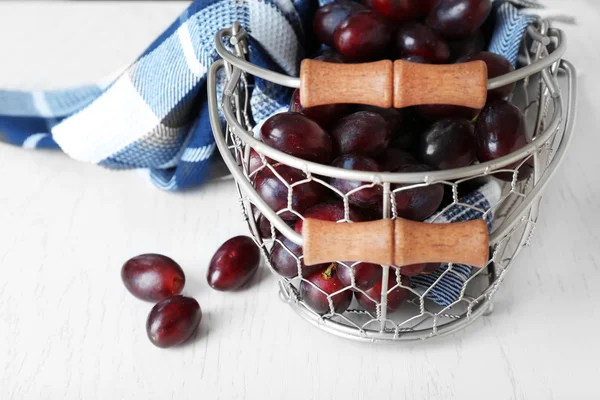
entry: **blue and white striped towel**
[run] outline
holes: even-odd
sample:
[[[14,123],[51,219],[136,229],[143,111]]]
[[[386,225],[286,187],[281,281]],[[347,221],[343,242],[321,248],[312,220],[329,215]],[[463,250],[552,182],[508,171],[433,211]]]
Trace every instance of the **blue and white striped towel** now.
[[[209,123],[205,86],[207,70],[217,57],[213,42],[214,34],[218,29],[231,26],[234,21],[239,21],[250,32],[250,59],[255,64],[292,75],[297,75],[299,63],[305,54],[303,44],[310,43],[310,19],[316,5],[314,0],[198,0],[193,3],[172,25],[149,46],[146,51],[113,82],[65,90],[28,92],[0,90],[0,139],[25,148],[59,148],[74,159],[116,169],[144,168],[149,170],[152,181],[161,189],[176,190],[200,184],[206,180],[209,162],[215,146]],[[510,3],[496,0],[497,26],[489,50],[503,55],[515,64],[519,43],[531,16],[523,15]],[[283,105],[288,104],[289,90],[258,79],[252,100],[253,114],[257,121],[266,118]]]

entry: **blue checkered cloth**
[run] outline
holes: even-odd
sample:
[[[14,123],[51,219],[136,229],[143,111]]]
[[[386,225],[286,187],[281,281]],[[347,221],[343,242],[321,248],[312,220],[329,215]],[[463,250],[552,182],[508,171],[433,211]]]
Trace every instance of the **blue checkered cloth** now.
[[[249,31],[250,62],[273,70],[297,76],[300,62],[305,55],[305,43],[311,43],[310,28],[311,16],[317,5],[315,0],[198,0],[191,4],[177,20],[145,50],[142,55],[112,82],[65,90],[28,92],[0,90],[0,139],[25,148],[47,148],[60,149],[76,160],[93,163],[112,169],[148,169],[153,183],[161,189],[176,190],[200,184],[207,179],[207,172],[215,146],[210,127],[207,104],[206,75],[210,65],[218,58],[213,43],[215,32],[238,21]],[[518,53],[518,45],[531,16],[522,15],[509,2],[496,1],[497,27],[489,50],[503,55],[514,64]],[[251,103],[255,120],[267,118],[276,110],[288,103],[290,93],[288,89],[257,79]]]

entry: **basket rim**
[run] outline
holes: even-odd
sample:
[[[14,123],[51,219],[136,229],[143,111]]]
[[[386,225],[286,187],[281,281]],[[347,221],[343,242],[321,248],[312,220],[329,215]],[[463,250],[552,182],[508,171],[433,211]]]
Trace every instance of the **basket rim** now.
[[[384,182],[405,184],[430,183],[461,179],[477,175],[487,175],[511,164],[528,158],[553,137],[561,123],[564,110],[562,104],[560,91],[553,75],[549,73],[542,73],[542,78],[550,90],[554,103],[554,110],[551,122],[542,134],[536,136],[533,141],[521,148],[505,156],[486,162],[459,168],[424,172],[375,172],[349,170],[324,164],[304,160],[275,149],[257,139],[238,122],[234,113],[231,100],[243,72],[254,74],[255,70],[260,70],[259,75],[267,73],[282,76],[289,80],[296,78],[266,70],[239,58],[227,51],[220,39],[217,43],[217,50],[220,55],[224,55],[223,60],[233,66],[229,79],[223,91],[223,96],[221,104],[223,114],[230,127],[243,142],[265,156],[302,171],[307,174],[311,173],[329,177],[359,181]],[[539,72],[544,72],[547,68],[560,61],[566,50],[566,40],[562,31],[555,28],[549,28],[548,35],[557,38],[558,43],[556,49],[547,56],[525,67],[491,80],[502,78],[500,86],[520,80]],[[215,36],[222,38],[225,33],[231,34],[231,27],[219,31]],[[221,59],[214,64],[224,63]]]

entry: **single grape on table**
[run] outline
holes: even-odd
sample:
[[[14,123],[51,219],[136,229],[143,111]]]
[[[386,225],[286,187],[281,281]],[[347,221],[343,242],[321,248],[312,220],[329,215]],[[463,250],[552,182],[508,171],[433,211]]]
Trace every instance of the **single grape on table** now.
[[[132,258],[123,265],[121,271],[121,278],[127,289],[136,297],[142,300],[149,301],[159,301],[167,297],[180,294],[184,287],[185,283],[185,276],[181,267],[172,259],[163,255],[157,254],[143,254]]]
[[[192,298],[179,295],[164,298],[154,306],[147,318],[146,329],[148,337],[152,343],[158,347],[167,348],[181,344],[189,339],[196,331],[200,323],[202,316],[201,308],[196,300]]]
[[[260,253],[259,249],[251,238],[246,236],[236,236],[223,243],[215,253],[210,262],[207,274],[207,281],[212,288],[221,291],[231,291],[239,288],[249,281],[258,269],[260,262]]]

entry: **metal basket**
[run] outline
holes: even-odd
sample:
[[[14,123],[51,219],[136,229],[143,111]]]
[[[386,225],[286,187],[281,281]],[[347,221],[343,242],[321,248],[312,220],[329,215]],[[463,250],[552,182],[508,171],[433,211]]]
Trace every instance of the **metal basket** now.
[[[252,148],[259,154],[265,168],[270,168],[265,157],[303,171],[307,179],[288,186],[288,206],[290,210],[293,190],[297,185],[315,181],[335,191],[327,182],[327,178],[339,178],[367,182],[364,187],[382,185],[384,196],[382,218],[396,218],[390,187],[392,183],[406,184],[404,189],[435,184],[451,185],[453,193],[453,205],[458,204],[458,185],[468,180],[503,173],[513,173],[513,180],[504,184],[501,199],[490,208],[494,213],[493,227],[489,236],[489,259],[483,268],[474,271],[466,281],[458,299],[448,306],[439,306],[411,288],[412,298],[393,313],[386,312],[388,274],[395,273],[397,285],[406,285],[399,277],[401,268],[383,265],[381,298],[373,299],[377,304],[377,311],[372,313],[355,306],[355,302],[342,314],[336,313],[329,297],[330,310],[323,315],[314,311],[303,300],[298,289],[302,279],[302,256],[296,257],[299,273],[298,278],[279,278],[280,295],[302,317],[319,328],[342,337],[368,341],[421,339],[452,333],[466,326],[482,315],[492,310],[492,299],[519,252],[529,243],[538,218],[540,201],[543,191],[564,157],[573,132],[575,109],[575,75],[573,66],[562,58],[566,46],[564,34],[544,20],[538,19],[529,26],[522,44],[519,62],[522,66],[513,72],[488,81],[488,88],[500,87],[513,82],[518,82],[512,101],[520,107],[526,115],[529,143],[519,150],[499,159],[462,168],[422,173],[378,173],[346,170],[303,160],[275,150],[255,138],[249,107],[251,81],[254,76],[291,88],[299,88],[300,79],[263,69],[246,61],[248,50],[245,30],[237,24],[216,34],[216,48],[222,59],[214,63],[208,77],[208,95],[212,126],[218,149],[236,181],[244,216],[251,232],[270,269],[269,252],[275,241],[284,246],[276,236],[276,230],[297,245],[303,245],[303,237],[286,224],[277,214],[259,197],[253,186],[253,174],[248,173],[249,154]],[[261,239],[254,215],[256,208],[271,222],[271,239]],[[517,180],[518,166],[526,162],[532,163],[534,171],[527,180]],[[217,83],[221,69],[225,71],[222,99],[218,102]],[[344,202],[348,216],[348,195],[336,192]],[[443,274],[454,274],[451,263]],[[223,130],[220,113],[226,122]],[[348,267],[353,264],[342,263],[340,267]],[[351,286],[343,290],[357,290]]]

